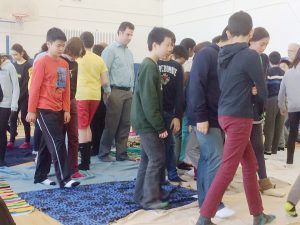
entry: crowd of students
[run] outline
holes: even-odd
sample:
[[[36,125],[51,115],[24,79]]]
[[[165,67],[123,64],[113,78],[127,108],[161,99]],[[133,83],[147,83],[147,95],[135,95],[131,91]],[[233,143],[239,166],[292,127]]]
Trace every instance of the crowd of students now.
[[[108,46],[106,44],[94,45],[94,38],[92,32],[84,32],[78,37],[67,39],[63,31],[58,28],[51,28],[46,34],[46,43],[32,63],[22,45],[14,44],[12,49],[13,64],[7,55],[1,55],[0,85],[0,166],[5,166],[5,149],[14,147],[19,110],[25,133],[25,142],[18,148],[30,148],[30,123],[35,123],[34,142],[34,150],[38,152],[34,182],[46,185],[56,185],[55,181],[48,179],[51,163],[53,163],[58,184],[62,188],[73,188],[81,183],[76,179],[84,176],[79,170],[90,170],[90,155],[97,155],[102,163],[117,161],[131,160],[127,154],[127,142],[131,125],[141,138],[141,159],[137,175],[134,198],[135,202],[145,209],[167,209],[169,196],[161,187],[168,180],[174,182],[185,182],[179,175],[177,169],[194,169],[200,213],[197,225],[210,225],[214,224],[211,220],[214,216],[225,218],[232,216],[235,212],[226,206],[222,199],[227,188],[234,176],[240,163],[242,167],[244,187],[250,212],[253,217],[253,225],[260,225],[272,222],[276,216],[264,214],[261,193],[281,198],[286,194],[278,191],[268,177],[264,154],[276,155],[278,150],[284,149],[284,123],[288,119],[289,129],[286,167],[292,166],[300,116],[299,90],[297,86],[300,82],[300,47],[297,43],[289,45],[288,59],[283,58],[274,50],[268,57],[264,52],[271,38],[267,30],[261,26],[253,29],[252,18],[248,13],[241,11],[232,15],[222,33],[210,42],[204,42],[197,45],[191,38],[183,39],[180,44],[175,46],[176,38],[173,32],[165,28],[155,26],[149,34],[147,42],[149,54],[140,65],[136,79],[134,75],[134,62],[132,54],[128,47],[133,35],[135,27],[131,22],[124,22],[119,25],[117,40]],[[297,216],[295,206],[300,198],[300,175],[292,188],[284,208],[292,216]],[[116,159],[109,154],[114,142],[116,147]],[[10,140],[7,144],[6,132],[10,131]],[[81,162],[78,166],[78,151],[81,156]]]

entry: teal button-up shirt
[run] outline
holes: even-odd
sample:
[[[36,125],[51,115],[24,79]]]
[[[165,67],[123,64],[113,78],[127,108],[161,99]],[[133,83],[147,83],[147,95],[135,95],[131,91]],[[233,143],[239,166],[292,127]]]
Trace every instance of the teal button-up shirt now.
[[[111,86],[126,87],[130,87],[132,91],[134,84],[134,64],[133,55],[131,51],[126,47],[119,43],[115,41],[107,47],[106,47],[102,53],[102,57],[104,60],[108,69],[110,84]],[[111,91],[111,88],[108,86],[103,89],[106,93]]]

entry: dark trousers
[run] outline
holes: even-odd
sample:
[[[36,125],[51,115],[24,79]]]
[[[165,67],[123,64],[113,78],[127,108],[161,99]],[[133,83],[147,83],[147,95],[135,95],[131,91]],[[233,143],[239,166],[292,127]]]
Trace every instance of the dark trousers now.
[[[37,116],[40,127],[42,131],[42,135],[38,157],[35,175],[34,179],[36,184],[46,179],[50,171],[51,161],[53,162],[57,179],[61,187],[69,181],[70,181],[70,173],[68,165],[68,157],[65,142],[64,111],[56,112],[52,112],[54,111],[40,109]]]
[[[132,92],[130,91],[121,90],[116,88],[112,88],[111,94],[108,99],[106,111],[105,124],[105,128],[102,135],[100,143],[99,153],[99,157],[104,157],[110,154],[112,144],[114,139],[116,144],[116,157],[119,158],[127,157],[127,147],[128,137],[130,129],[130,117],[132,98]]]
[[[72,99],[71,101],[70,108],[70,112],[71,118],[69,122],[66,126],[67,135],[68,139],[68,152],[69,166],[71,174],[78,172],[78,144],[79,146],[78,139],[78,121],[77,110],[76,99]]]
[[[264,147],[265,151],[273,154],[277,154],[277,152],[281,136],[282,135],[285,118],[280,112],[278,105],[277,95],[276,97],[268,98],[265,105],[266,109],[266,113],[264,129],[265,140]]]
[[[137,176],[134,196],[134,200],[138,203],[145,208],[149,207],[151,204],[159,202],[162,194],[161,187],[161,174],[165,167],[165,150],[163,141],[159,138],[157,132],[153,132],[149,133],[141,134],[140,133],[142,150],[141,153],[141,159]]]
[[[34,151],[39,151],[39,147],[41,140],[42,136],[42,132],[40,127],[37,121],[36,121],[35,125],[34,136]]]
[[[286,163],[289,164],[293,164],[294,154],[295,148],[295,144],[297,137],[298,133],[300,116],[300,112],[289,112],[288,114],[290,129],[288,138],[287,149],[287,159]]]
[[[10,114],[10,108],[0,108],[0,161],[3,161],[5,157],[6,148],[7,142],[7,134],[6,136],[7,126]]]
[[[92,141],[92,155],[98,155],[99,153],[100,142],[105,126],[106,107],[104,101],[100,101],[100,103],[97,110],[94,115],[93,119],[91,123]]]
[[[251,134],[250,140],[252,145],[252,147],[255,153],[256,158],[258,165],[258,170],[257,172],[260,180],[263,179],[267,178],[265,162],[264,155],[264,146],[263,142],[262,125],[260,124],[253,124]]]
[[[28,112],[28,99],[22,100],[24,101],[19,102],[19,107],[17,112],[15,112],[11,113],[10,118],[10,125],[9,129],[10,135],[10,142],[15,142],[15,138],[17,133],[17,129],[18,115],[21,110],[21,120],[23,124],[25,133],[25,142],[30,142],[30,122],[29,124],[26,120],[26,116]]]

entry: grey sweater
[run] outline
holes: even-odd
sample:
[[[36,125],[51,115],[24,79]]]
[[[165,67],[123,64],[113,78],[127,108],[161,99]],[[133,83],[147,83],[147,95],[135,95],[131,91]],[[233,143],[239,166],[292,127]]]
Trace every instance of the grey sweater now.
[[[12,63],[8,60],[6,60],[1,64],[0,68],[0,83],[3,93],[3,99],[0,103],[0,107],[3,108],[9,108],[13,111],[17,111],[18,107],[18,102],[20,90],[19,89],[19,85],[17,75],[15,68]]]
[[[279,108],[283,111],[294,112],[300,112],[300,90],[299,86],[300,82],[300,64],[298,64],[295,69],[294,67],[288,70],[285,74],[282,80],[280,87],[278,98],[278,104]],[[286,97],[287,99],[287,107],[286,104]]]

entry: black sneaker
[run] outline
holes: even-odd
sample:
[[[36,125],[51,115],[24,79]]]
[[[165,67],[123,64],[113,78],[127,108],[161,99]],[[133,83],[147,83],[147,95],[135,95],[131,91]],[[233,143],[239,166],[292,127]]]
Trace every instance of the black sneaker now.
[[[193,166],[184,162],[180,162],[182,163],[179,163],[177,167],[182,170],[191,170],[191,169]]]
[[[105,162],[113,162],[117,160],[113,157],[109,155],[108,156],[100,157],[99,158],[100,161]]]
[[[284,151],[285,148],[283,147],[278,147],[278,151]]]
[[[266,151],[264,151],[264,154],[267,155],[272,155],[272,152]]]

